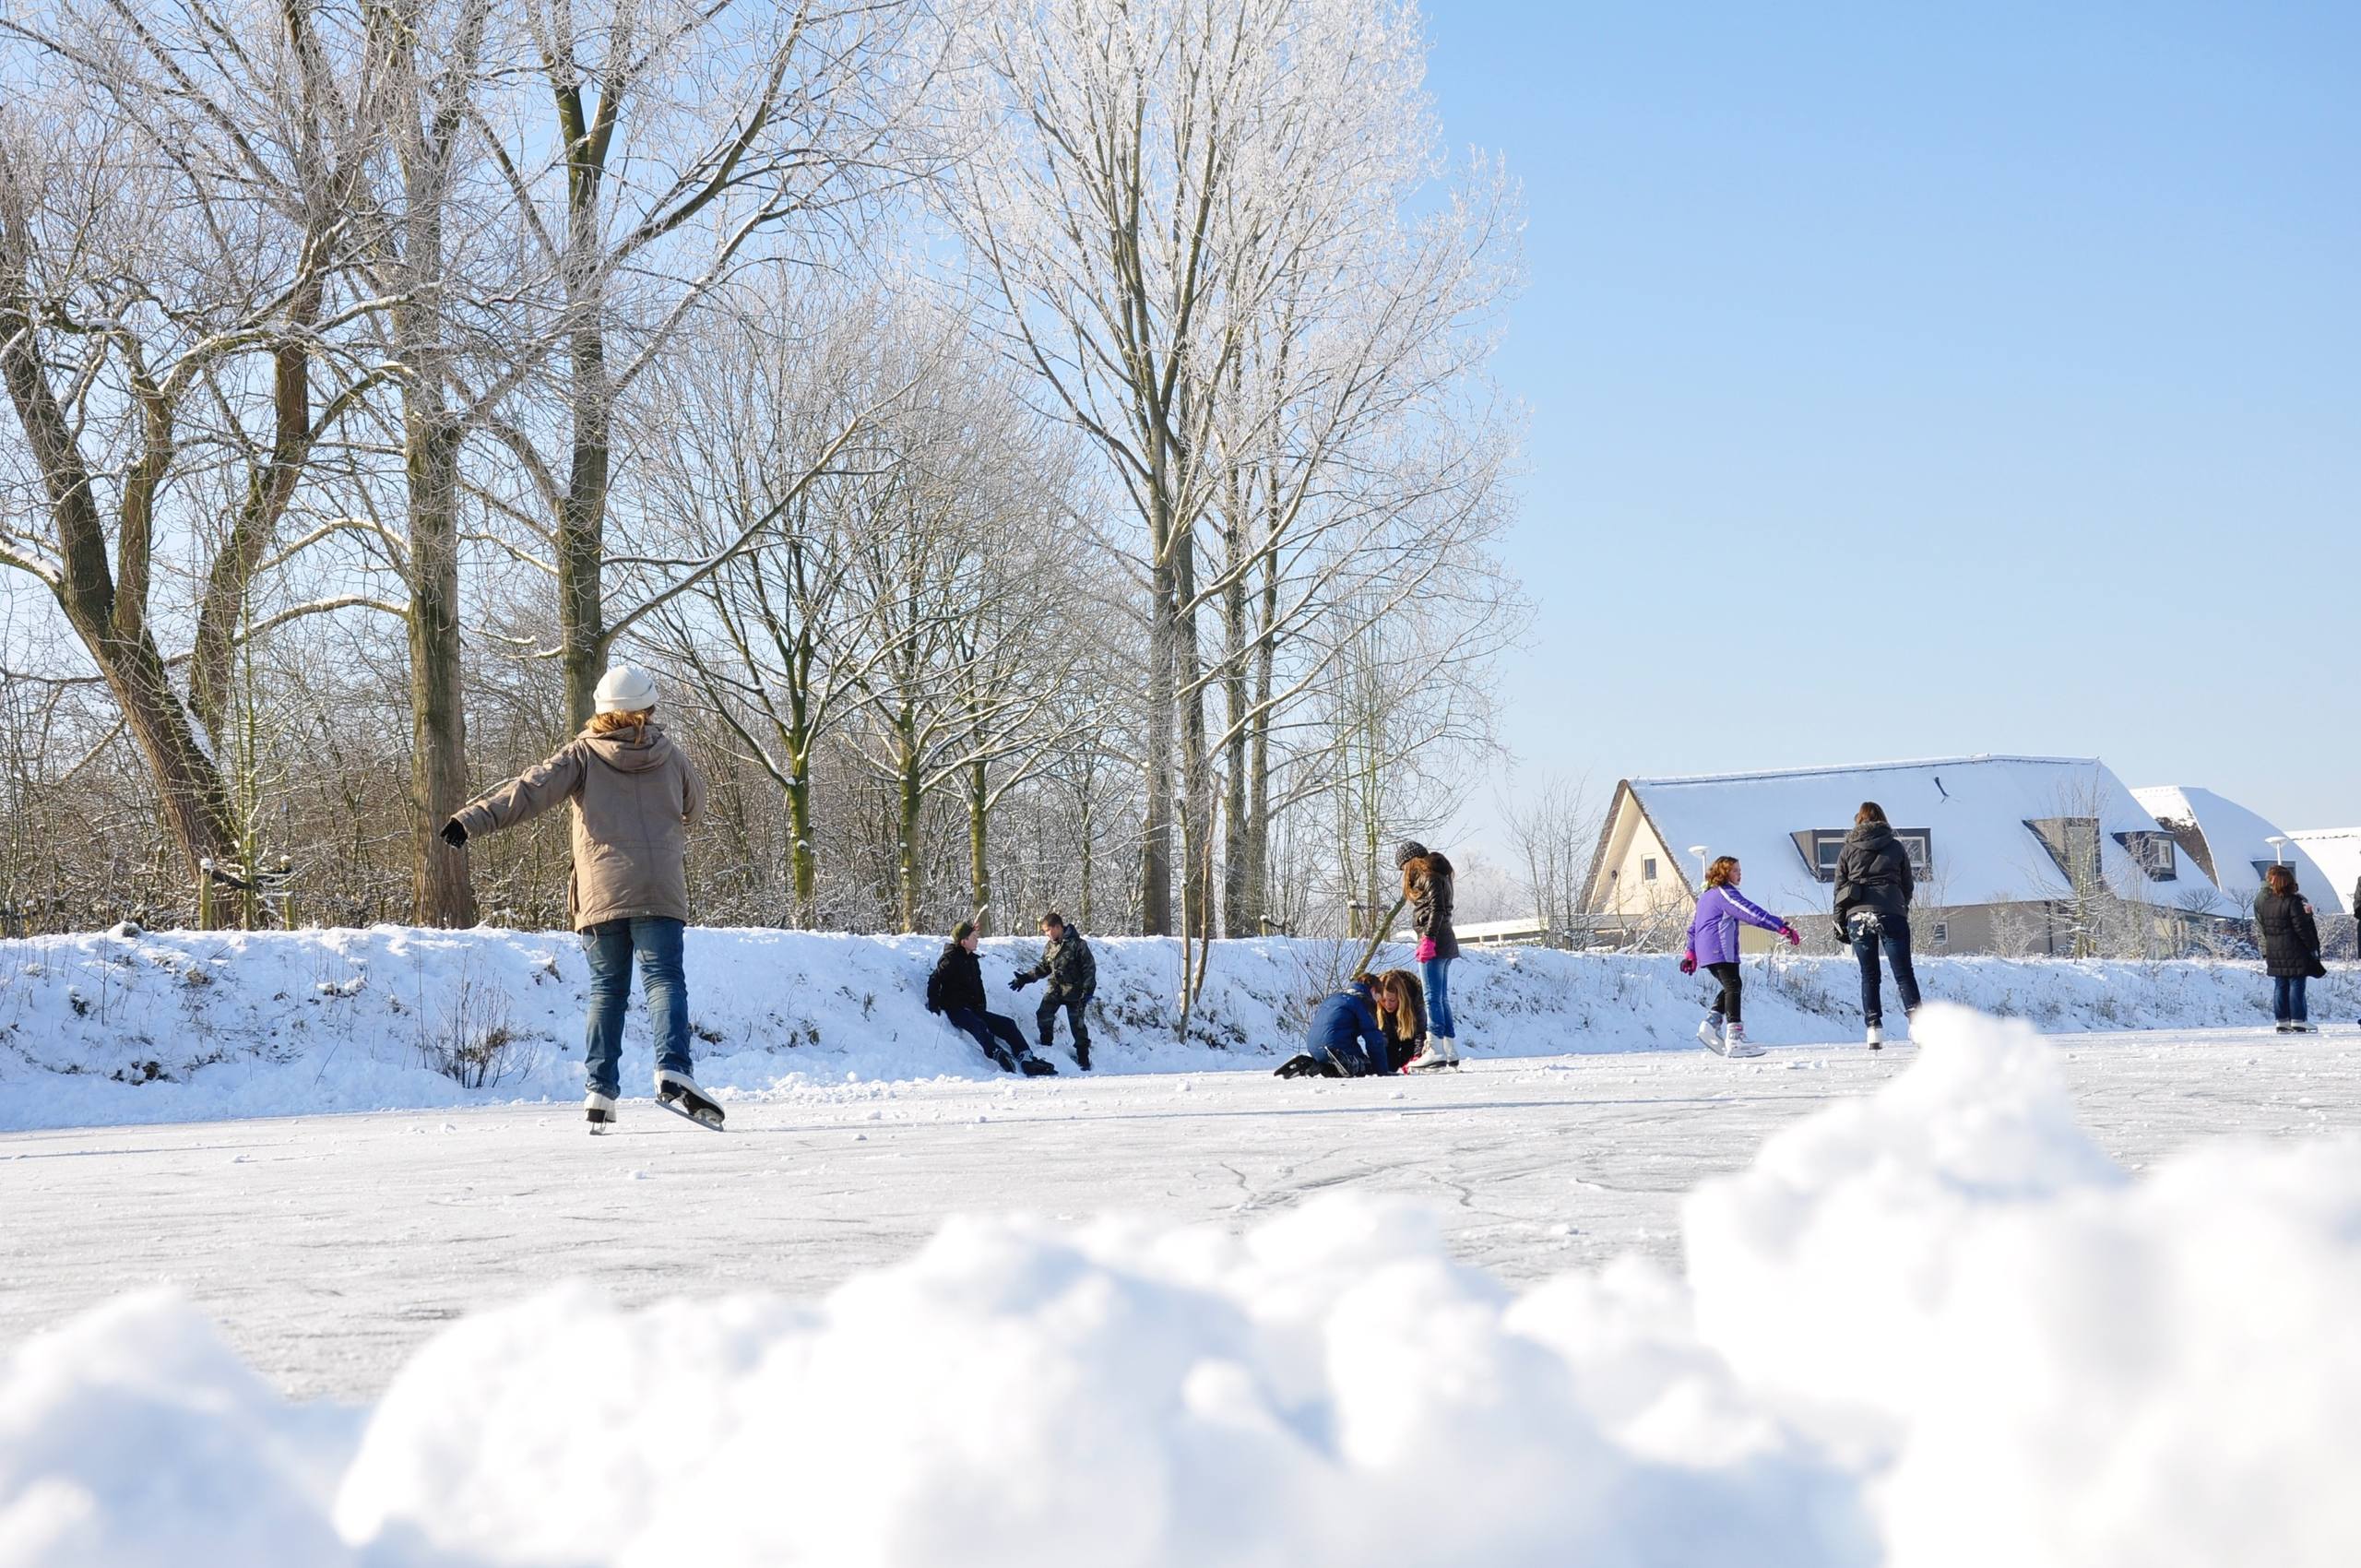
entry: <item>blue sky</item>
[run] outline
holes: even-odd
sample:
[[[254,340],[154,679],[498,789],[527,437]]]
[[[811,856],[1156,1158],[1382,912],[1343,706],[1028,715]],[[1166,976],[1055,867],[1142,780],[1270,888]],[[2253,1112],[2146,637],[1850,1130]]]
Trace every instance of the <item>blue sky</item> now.
[[[1544,613],[1501,683],[1521,788],[1551,772],[1616,777],[1983,752],[2100,754],[2130,783],[2200,783],[2293,827],[2361,823],[2361,6],[1552,5],[1507,0],[1429,0],[1430,83],[1448,141],[1502,152],[1526,190],[1528,281],[1497,369],[1532,414],[1523,518],[1508,552]],[[1489,800],[1475,801],[1469,826],[1491,838]]]

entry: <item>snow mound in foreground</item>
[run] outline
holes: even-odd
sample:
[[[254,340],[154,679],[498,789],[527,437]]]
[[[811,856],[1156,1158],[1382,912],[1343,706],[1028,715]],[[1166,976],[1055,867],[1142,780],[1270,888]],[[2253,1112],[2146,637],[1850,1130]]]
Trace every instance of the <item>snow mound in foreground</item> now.
[[[2023,1028],[1940,1009],[1922,1016],[1923,1058],[1879,1096],[1836,1107],[1771,1139],[1750,1170],[1699,1189],[1686,1209],[1687,1280],[1632,1258],[1517,1295],[1453,1263],[1421,1215],[1342,1195],[1239,1236],[1108,1219],[1074,1232],[1022,1221],[955,1221],[908,1262],[857,1278],[814,1305],[749,1297],[622,1312],[578,1285],[460,1322],[416,1355],[371,1412],[287,1407],[236,1364],[190,1309],[153,1295],[113,1303],[23,1346],[0,1372],[0,1563],[776,1564],[1732,1564],[2329,1568],[2361,1559],[2361,1151],[2351,1145],[2213,1146],[2134,1180],[2079,1131],[2045,1046]]]

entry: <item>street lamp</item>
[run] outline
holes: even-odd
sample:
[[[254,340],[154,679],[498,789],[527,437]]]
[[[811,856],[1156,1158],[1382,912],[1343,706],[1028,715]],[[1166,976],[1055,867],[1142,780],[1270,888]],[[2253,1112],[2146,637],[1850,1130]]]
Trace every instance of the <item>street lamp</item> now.
[[[2287,836],[2275,835],[2267,837],[2266,841],[2274,847],[2274,863],[2284,864],[2284,847],[2288,840]]]
[[[1699,887],[1703,891],[1706,873],[1710,846],[1693,845],[1689,847],[1687,852],[1698,859],[1700,865],[1700,873]]]

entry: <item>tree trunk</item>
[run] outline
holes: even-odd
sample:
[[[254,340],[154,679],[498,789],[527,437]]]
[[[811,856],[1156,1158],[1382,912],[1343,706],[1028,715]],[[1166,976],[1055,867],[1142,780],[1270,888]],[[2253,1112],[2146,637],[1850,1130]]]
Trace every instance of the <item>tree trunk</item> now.
[[[1194,613],[1182,609],[1178,617],[1175,642],[1181,753],[1180,821],[1183,855],[1183,935],[1203,939],[1214,931],[1212,846],[1209,838],[1216,830],[1215,780],[1209,750],[1203,663]],[[1176,542],[1176,600],[1180,607],[1194,602],[1196,589],[1192,542],[1185,536]]]
[[[1233,527],[1228,561],[1230,570],[1224,595],[1223,689],[1227,701],[1227,770],[1222,887],[1222,932],[1231,938],[1257,935],[1258,901],[1250,885],[1251,862],[1247,793],[1249,731],[1252,719],[1248,691],[1247,587],[1244,574],[1237,568],[1240,533]]]
[[[985,926],[991,907],[991,892],[988,854],[989,814],[989,779],[987,765],[981,759],[968,764],[967,792],[970,845],[971,917],[981,930]]]
[[[1174,729],[1178,637],[1172,564],[1159,552],[1153,575],[1145,768],[1145,791],[1142,884],[1142,932],[1149,935],[1169,935],[1172,931],[1172,817]]]
[[[579,730],[592,718],[596,688],[608,664],[609,642],[603,611],[603,522],[610,489],[610,407],[606,384],[603,334],[595,324],[577,327],[572,338],[574,440],[568,490],[559,508],[555,543],[561,648],[570,729]]]
[[[11,268],[6,294],[0,294],[0,368],[48,495],[59,547],[60,574],[49,586],[114,695],[147,763],[163,813],[192,878],[201,878],[204,861],[231,859],[236,839],[228,793],[217,762],[199,742],[162,659],[148,635],[144,604],[133,603],[112,572],[92,483],[69,422],[42,367],[36,325],[21,302],[21,274]],[[126,560],[146,552],[126,542]]]
[[[906,703],[896,718],[900,765],[897,782],[897,829],[901,930],[906,933],[917,932],[920,900],[919,840],[923,796],[915,711]]]
[[[807,754],[798,751],[790,763],[790,776],[786,790],[792,839],[790,854],[798,927],[809,930],[816,921],[816,865],[812,841],[812,785]]]
[[[472,927],[480,919],[466,849],[453,849],[441,840],[438,830],[468,798],[459,605],[457,476],[462,433],[437,402],[421,398],[415,400],[409,422],[410,554],[411,577],[408,624],[411,671],[413,816],[416,849],[413,917],[421,924],[450,928]]]

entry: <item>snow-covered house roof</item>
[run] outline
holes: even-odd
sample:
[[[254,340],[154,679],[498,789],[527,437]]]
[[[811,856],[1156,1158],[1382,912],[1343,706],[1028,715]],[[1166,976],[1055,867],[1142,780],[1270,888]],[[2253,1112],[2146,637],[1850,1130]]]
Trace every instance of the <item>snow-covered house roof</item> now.
[[[2296,830],[2290,835],[2293,848],[2300,849],[2323,873],[2323,881],[2318,885],[2305,879],[2299,872],[2299,883],[2313,897],[2316,907],[2325,909],[2331,897],[2343,913],[2355,914],[2355,884],[2361,884],[2361,826],[2333,829]]]
[[[2070,897],[2074,886],[2064,868],[2094,854],[2108,885],[2128,896],[2137,890],[2156,902],[2177,902],[2189,889],[2208,890],[2201,873],[2114,774],[2096,759],[1996,755],[1969,756],[1726,775],[1627,779],[1620,784],[1592,870],[1593,908],[1607,909],[1615,896],[1608,885],[1638,814],[1678,865],[1683,890],[1693,890],[1702,880],[1703,860],[1726,853],[1741,859],[1747,894],[1769,909],[1790,915],[1829,908],[1835,852],[1863,801],[1877,801],[1920,865],[1920,905],[1972,905],[2047,901]]]
[[[2173,831],[2182,849],[2193,858],[2232,905],[2243,910],[2260,891],[2263,868],[2283,856],[2294,868],[2300,886],[2318,899],[2329,880],[2322,867],[2294,842],[2274,846],[2270,839],[2291,837],[2260,814],[2209,790],[2189,786],[2152,786],[2133,790],[2134,798],[2163,826]]]

